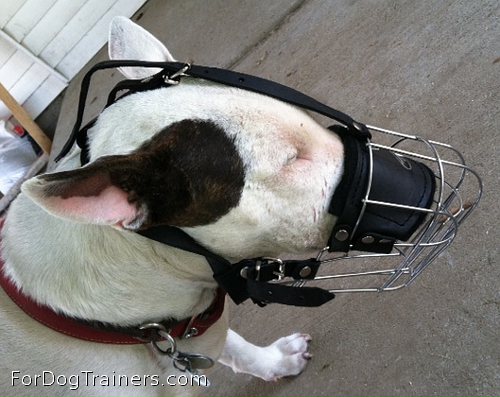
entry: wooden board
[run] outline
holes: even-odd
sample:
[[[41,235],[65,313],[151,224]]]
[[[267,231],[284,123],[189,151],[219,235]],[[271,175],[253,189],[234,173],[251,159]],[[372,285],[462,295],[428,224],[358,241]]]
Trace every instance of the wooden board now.
[[[79,9],[84,5],[87,0],[72,0],[70,1],[57,1],[38,22],[28,34],[27,34],[22,43],[25,47],[29,48],[33,54],[38,55],[46,48],[55,37],[68,23],[78,12]]]
[[[27,0],[22,6],[12,17],[2,29],[18,42],[22,42],[24,38],[29,32],[38,22],[41,18],[52,6],[57,0]]]
[[[16,51],[3,65],[0,69],[0,81],[7,89],[11,89],[14,85],[26,72],[33,64],[33,60],[23,52],[17,49]]]
[[[7,60],[16,52],[16,50],[15,46],[10,43],[2,37],[0,37],[0,68],[4,65]]]
[[[76,75],[81,69],[106,43],[110,21],[115,15],[132,16],[147,0],[0,0],[0,81],[25,108],[33,118],[37,117],[65,87],[68,81]],[[0,118],[9,117],[9,109],[0,102]],[[41,70],[40,65],[46,67],[45,71]]]
[[[132,15],[144,2],[144,0],[118,0],[113,5],[105,14],[101,16],[95,24],[82,38],[64,57],[56,67],[58,71],[67,76],[74,76],[84,66],[86,62],[81,62],[85,59],[90,59],[94,54],[98,52],[107,41],[110,22],[115,15]]]
[[[23,108],[14,98],[2,84],[0,84],[0,99],[10,110],[14,116],[45,153],[50,154],[51,141],[32,119],[29,115]]]
[[[30,115],[39,115],[64,89],[66,85],[59,79],[53,76],[49,76],[31,95],[23,104],[23,106]]]
[[[0,14],[0,28],[3,29],[3,28],[22,6],[27,0],[0,0],[0,7],[1,11]]]
[[[38,56],[51,66],[55,68],[61,61],[78,43],[82,38],[97,22],[100,18],[113,4],[115,0],[88,0],[78,11],[74,16],[44,49]],[[68,78],[73,77],[68,75]]]
[[[15,98],[18,103],[23,103],[35,92],[39,89],[39,88],[50,75],[49,71],[48,71],[40,65],[34,62],[30,67],[24,74],[9,90],[10,94]]]

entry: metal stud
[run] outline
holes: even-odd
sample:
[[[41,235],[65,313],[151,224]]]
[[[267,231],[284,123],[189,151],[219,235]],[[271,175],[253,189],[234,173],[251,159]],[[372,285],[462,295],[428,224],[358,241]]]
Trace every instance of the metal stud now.
[[[341,229],[337,231],[335,235],[335,239],[342,242],[346,241],[349,237],[349,233],[348,231],[344,229]]]
[[[184,339],[188,339],[194,336],[198,335],[199,332],[197,328],[193,327],[191,328],[190,328],[188,332],[184,335]]]
[[[369,235],[364,237],[361,240],[363,244],[371,244],[375,242],[375,238],[373,236]]]
[[[300,270],[299,274],[301,278],[305,278],[309,276],[312,272],[312,270],[309,266],[305,266]]]

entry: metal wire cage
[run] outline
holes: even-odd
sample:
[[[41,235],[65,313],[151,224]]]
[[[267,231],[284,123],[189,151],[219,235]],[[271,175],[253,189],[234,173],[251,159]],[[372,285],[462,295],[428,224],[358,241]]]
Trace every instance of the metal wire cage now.
[[[478,174],[467,166],[461,153],[450,145],[412,135],[408,135],[397,132],[368,125],[373,136],[393,142],[386,145],[368,141],[370,169],[367,192],[363,200],[363,206],[356,227],[360,222],[366,209],[370,206],[387,206],[426,213],[425,219],[417,230],[408,241],[395,243],[392,251],[388,254],[368,253],[353,251],[340,255],[328,254],[328,247],[324,248],[319,254],[317,259],[321,261],[320,271],[314,280],[283,281],[298,287],[303,286],[307,283],[313,283],[323,288],[328,281],[328,291],[336,293],[357,292],[378,292],[398,290],[411,284],[454,240],[459,227],[477,205],[482,195],[482,181]],[[370,200],[370,194],[373,171],[373,152],[380,149],[387,149],[400,158],[408,157],[426,164],[433,171],[436,181],[436,188],[431,208],[412,207],[395,203]]]

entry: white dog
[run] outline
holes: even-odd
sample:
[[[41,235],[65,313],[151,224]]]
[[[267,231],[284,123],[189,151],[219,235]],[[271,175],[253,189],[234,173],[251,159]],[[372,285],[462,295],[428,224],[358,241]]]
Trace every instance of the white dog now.
[[[133,94],[118,101],[102,113],[90,132],[90,164],[80,169],[79,149],[74,149],[58,166],[56,173],[34,178],[23,184],[22,193],[11,206],[3,228],[1,249],[5,273],[24,293],[36,301],[68,316],[123,326],[131,326],[167,318],[182,319],[201,313],[211,305],[217,286],[205,258],[145,238],[133,231],[154,225],[167,224],[180,227],[204,246],[234,263],[244,258],[316,252],[326,244],[334,219],[328,212],[329,201],[342,174],[343,147],[338,137],[315,122],[302,110],[268,97],[195,79],[184,78],[178,86]],[[169,357],[159,354],[149,344],[123,345],[88,342],[61,334],[30,318],[0,288],[0,394],[5,395],[69,395],[127,395],[186,394],[188,390],[152,381],[154,375],[178,374]],[[310,357],[307,351],[310,337],[304,334],[293,334],[265,347],[254,346],[228,328],[227,316],[223,316],[201,336],[177,340],[179,350],[206,355],[240,372],[271,380],[301,373]],[[125,18],[116,18],[111,25],[109,51],[111,59],[174,60],[167,49],[146,31]],[[121,71],[128,78],[141,78],[151,74],[151,70],[127,68]],[[126,385],[113,383],[113,377],[139,375],[142,380]],[[53,381],[51,387],[43,386],[43,376]]]

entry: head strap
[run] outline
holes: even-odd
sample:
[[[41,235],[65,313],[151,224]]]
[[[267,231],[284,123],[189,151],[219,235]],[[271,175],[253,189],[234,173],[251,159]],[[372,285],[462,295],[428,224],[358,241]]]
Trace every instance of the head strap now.
[[[82,81],[76,121],[68,140],[59,154],[55,159],[56,162],[62,159],[69,151],[76,140],[82,151],[82,164],[89,161],[86,133],[90,126],[81,129],[85,105],[92,75],[99,70],[122,67],[138,67],[161,68],[161,72],[142,80],[125,80],[117,84],[111,92],[108,98],[107,107],[115,102],[117,93],[122,90],[128,90],[128,94],[136,92],[171,86],[177,83],[181,77],[187,75],[192,77],[199,78],[265,95],[317,113],[337,121],[344,125],[352,135],[362,140],[371,139],[371,134],[365,124],[356,121],[346,114],[330,107],[294,89],[266,79],[225,69],[188,64],[177,62],[156,62],[125,60],[118,61],[104,61],[93,66],[85,75]]]

